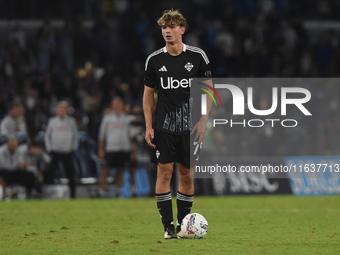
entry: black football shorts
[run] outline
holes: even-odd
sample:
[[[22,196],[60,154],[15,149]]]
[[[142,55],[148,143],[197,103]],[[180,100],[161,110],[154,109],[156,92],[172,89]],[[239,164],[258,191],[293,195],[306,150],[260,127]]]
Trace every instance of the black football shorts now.
[[[190,141],[190,134],[180,135],[173,135],[168,133],[162,132],[154,132],[154,138],[152,142],[156,145],[156,149],[151,149],[151,162],[156,163],[168,163],[177,162],[183,164],[181,165],[189,166],[199,159],[199,154],[202,147],[202,143],[197,145],[197,142]]]
[[[130,159],[130,152],[123,151],[119,151],[117,152],[106,152],[105,155],[105,162],[107,167],[112,168],[124,168],[127,166]]]

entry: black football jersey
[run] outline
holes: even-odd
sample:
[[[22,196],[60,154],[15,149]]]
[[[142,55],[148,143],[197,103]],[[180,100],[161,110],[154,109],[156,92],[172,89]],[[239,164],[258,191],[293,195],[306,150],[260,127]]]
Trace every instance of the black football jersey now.
[[[155,131],[164,132],[181,135],[188,133],[192,130],[193,126],[191,115],[193,104],[193,100],[190,96],[190,90],[194,88],[193,78],[200,78],[205,77],[211,79],[211,70],[209,60],[207,56],[203,50],[199,48],[183,44],[183,49],[182,53],[176,56],[170,55],[164,47],[150,54],[145,63],[145,71],[144,84],[149,87],[154,88],[158,94],[158,98],[153,126]]]

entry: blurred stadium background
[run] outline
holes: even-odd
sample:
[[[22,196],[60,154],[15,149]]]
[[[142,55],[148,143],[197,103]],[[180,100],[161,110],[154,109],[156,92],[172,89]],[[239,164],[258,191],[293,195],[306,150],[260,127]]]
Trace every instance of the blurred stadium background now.
[[[213,0],[168,1],[98,0],[10,0],[0,0],[0,119],[7,115],[7,107],[10,102],[20,100],[26,109],[25,118],[30,136],[42,145],[42,136],[49,118],[55,114],[56,105],[59,100],[67,100],[72,106],[70,114],[75,117],[81,132],[76,164],[79,183],[88,185],[78,186],[84,189],[80,196],[91,196],[101,170],[100,162],[95,158],[98,131],[103,112],[114,95],[122,96],[126,103],[136,107],[135,115],[141,115],[144,67],[145,59],[150,53],[164,45],[156,20],[164,10],[173,7],[182,11],[188,22],[184,42],[204,49],[211,60],[213,77],[288,77],[325,78],[338,77],[340,72],[340,0],[334,0]],[[318,125],[303,125],[293,133],[285,134],[272,132],[252,134],[246,130],[218,138],[226,145],[227,156],[234,156],[237,163],[250,161],[246,156],[278,156],[276,163],[284,162],[286,156],[338,156],[340,151],[339,87],[333,86],[329,89],[319,86],[312,92],[318,99],[313,101],[315,109],[325,109],[316,113]],[[204,195],[276,193],[315,194],[340,194],[340,180],[325,188],[323,183],[301,184],[298,191],[294,189],[294,183],[291,179],[265,180],[271,184],[279,183],[279,189],[266,189],[266,185],[254,188],[250,176],[240,176],[237,183],[197,183],[197,193]],[[152,195],[155,171],[149,164],[142,131],[137,141],[138,148],[137,195],[142,196]],[[130,189],[126,186],[123,190],[128,198]],[[289,139],[282,139],[286,134]],[[62,172],[57,176],[63,178]]]

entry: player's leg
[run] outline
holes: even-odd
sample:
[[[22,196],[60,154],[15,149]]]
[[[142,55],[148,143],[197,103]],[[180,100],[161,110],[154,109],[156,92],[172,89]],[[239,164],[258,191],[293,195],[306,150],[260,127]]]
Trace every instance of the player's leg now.
[[[59,166],[58,164],[60,159],[60,155],[54,152],[50,152],[51,160],[49,164],[48,165],[47,169],[43,172],[43,177],[45,185],[46,184],[54,184],[54,180],[56,172]]]
[[[124,177],[124,173],[125,169],[128,164],[130,156],[130,152],[120,151],[118,152],[113,153],[113,158],[112,156],[113,162],[112,161],[113,166],[117,169],[116,179],[116,183],[115,188],[116,197],[120,197],[121,193],[121,189],[123,185]]]
[[[176,233],[177,231],[179,237],[182,237],[180,231],[180,225],[183,219],[186,215],[190,213],[192,206],[193,202],[194,192],[193,177],[190,171],[190,167],[182,164],[178,162],[178,174],[180,183],[179,186],[177,194],[177,224]]]
[[[65,173],[68,179],[69,183],[68,183],[70,191],[70,196],[71,198],[75,198],[76,196],[76,174],[75,167],[73,161],[74,154],[73,153],[69,153],[64,155],[63,156],[63,162]]]
[[[193,176],[192,175],[190,169],[190,167],[182,164],[180,163],[178,163],[178,167],[179,181],[180,181],[178,190],[180,193],[189,194],[194,194]]]
[[[172,239],[177,238],[174,227],[173,222],[172,198],[170,190],[170,184],[173,171],[173,167],[174,163],[165,163],[167,164],[158,163],[157,173],[156,190],[156,200],[158,209],[161,217],[165,232],[164,238],[168,239]]]
[[[101,197],[104,197],[105,195],[105,189],[107,182],[107,178],[109,175],[112,168],[114,168],[115,155],[115,152],[109,152],[105,151],[105,152],[102,171],[100,176],[99,185],[98,195]]]
[[[172,197],[170,190],[170,184],[172,176],[174,164],[176,160],[176,153],[178,145],[178,137],[170,134],[159,132],[155,132],[154,139],[153,141],[156,146],[156,148],[152,150],[151,157],[151,162],[157,163],[157,176],[155,192],[157,205],[159,212],[161,216],[165,232],[164,237],[166,239],[170,239],[177,238],[174,227],[173,222]]]
[[[190,167],[191,163],[190,154],[191,156],[190,149],[190,145],[192,144],[190,140],[190,135],[183,135],[181,138],[180,144],[178,152],[178,174],[180,183],[177,194],[177,225],[176,230],[177,236],[181,238],[183,236],[180,230],[180,225],[183,219],[186,215],[190,213],[192,207],[193,201],[194,192],[193,177]]]
[[[123,184],[124,170],[124,168],[120,167],[118,168],[117,169],[116,180],[115,193],[116,197],[120,197],[121,193],[121,189]]]
[[[166,193],[170,192],[170,184],[173,171],[173,167],[174,163],[165,163],[167,164],[158,163],[157,172],[156,191],[157,194],[162,193]]]
[[[107,177],[108,177],[110,169],[108,166],[106,166],[102,169],[100,177],[99,186],[101,190],[105,190],[104,189],[106,186]]]

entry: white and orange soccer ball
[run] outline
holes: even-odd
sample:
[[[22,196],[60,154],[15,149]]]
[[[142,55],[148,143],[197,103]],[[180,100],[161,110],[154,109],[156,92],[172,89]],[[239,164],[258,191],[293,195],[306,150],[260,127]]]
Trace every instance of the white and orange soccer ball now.
[[[206,219],[201,214],[197,213],[191,213],[187,215],[186,215],[182,221],[181,226],[181,230],[183,234],[186,238],[202,238],[207,234],[208,230],[208,223]]]

